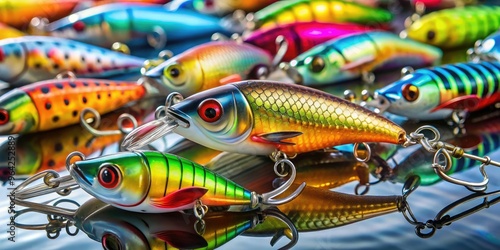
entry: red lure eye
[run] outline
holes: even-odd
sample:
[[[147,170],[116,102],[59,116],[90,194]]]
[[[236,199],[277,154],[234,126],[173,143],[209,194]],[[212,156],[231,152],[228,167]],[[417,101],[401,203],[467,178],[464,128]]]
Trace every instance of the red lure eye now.
[[[6,124],[9,120],[9,115],[8,111],[4,109],[0,109],[0,125],[2,125]]]
[[[84,22],[80,21],[76,21],[78,22],[73,23],[73,28],[75,31],[80,32],[84,31],[86,26]]]
[[[101,185],[105,188],[110,189],[117,187],[120,182],[121,177],[119,171],[116,166],[110,164],[106,164],[101,167],[98,174],[98,180],[100,184]]]
[[[211,123],[218,121],[222,115],[223,111],[221,104],[216,100],[214,99],[207,99],[200,104],[198,108],[198,114],[201,118],[203,120],[206,122]]]
[[[107,233],[103,235],[101,241],[104,250],[120,250],[122,249],[121,244],[117,236],[113,234],[109,233]]]

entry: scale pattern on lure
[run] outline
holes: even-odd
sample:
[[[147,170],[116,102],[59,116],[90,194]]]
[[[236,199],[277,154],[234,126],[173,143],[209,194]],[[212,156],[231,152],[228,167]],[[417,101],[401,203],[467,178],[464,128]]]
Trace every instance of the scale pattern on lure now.
[[[126,148],[133,148],[147,140],[153,140],[158,136],[173,131],[191,140],[208,147],[223,151],[251,154],[268,155],[277,149],[288,154],[307,152],[342,144],[361,142],[387,142],[397,144],[403,143],[406,139],[404,130],[391,121],[355,104],[315,89],[296,85],[267,81],[245,81],[226,85],[196,94],[168,108],[166,117],[141,126],[129,134],[122,145]],[[172,128],[172,122],[178,124]],[[167,131],[165,126],[170,127]]]
[[[0,80],[7,82],[14,85],[21,85],[54,78],[60,73],[66,71],[71,71],[79,77],[97,78],[108,77],[125,73],[138,72],[142,66],[145,59],[124,54],[74,41],[61,38],[34,36],[24,36],[26,37],[4,39],[0,41]]]
[[[141,99],[146,93],[145,87],[134,82],[119,82],[103,80],[87,79],[57,79],[40,82],[11,90],[0,97],[0,134],[20,134],[48,130],[78,123],[81,111],[85,108],[90,107],[102,114],[112,111],[130,102]]]
[[[441,50],[432,46],[410,40],[400,38],[396,35],[388,32],[376,31],[350,35],[328,41],[313,48],[300,55],[295,59],[290,62],[290,66],[295,69],[300,76],[297,80],[293,72],[287,71],[291,78],[302,84],[309,85],[325,84],[338,82],[356,78],[365,73],[372,72],[378,70],[400,68],[407,66],[411,66],[420,67],[437,63],[440,61],[442,54]]]
[[[252,193],[239,185],[197,164],[174,155],[151,151],[142,152],[123,152],[98,158],[75,162],[70,173],[84,190],[99,199],[116,207],[131,211],[152,213],[178,211],[192,208],[195,201],[199,199],[204,204],[208,206],[253,205]]]
[[[104,47],[109,47],[115,42],[120,42],[125,43],[130,46],[139,46],[150,45],[156,48],[163,48],[167,43],[178,42],[183,42],[190,39],[205,38],[209,40],[212,34],[217,32],[229,35],[235,32],[224,26],[218,18],[187,10],[182,10],[170,11],[160,5],[152,5],[119,3],[105,5],[92,8],[75,13],[68,17],[49,24],[42,29],[49,34],[53,36],[67,38]]]
[[[244,38],[244,42],[249,43],[264,49],[272,55],[277,54],[276,38],[279,36],[283,36],[286,40],[288,44],[288,48],[282,60],[282,61],[287,62],[293,59],[299,55],[315,46],[327,41],[342,36],[367,31],[373,29],[369,27],[357,24],[341,23],[300,22],[296,22],[277,26],[269,29],[260,29],[253,32]]]
[[[433,12],[424,16],[420,19],[415,21],[411,26],[407,28],[405,32],[408,37],[415,40],[444,48],[451,48],[463,46],[471,46],[476,40],[483,39],[500,28],[500,6],[471,6],[461,8],[447,9]]]
[[[259,77],[259,69],[264,68],[267,70],[271,69],[272,58],[266,51],[249,44],[239,43],[232,41],[219,41],[204,44],[197,46],[167,60],[156,67],[145,73],[146,79],[152,79],[162,83],[168,92],[179,92],[184,96],[188,96],[198,92],[216,87],[224,84],[241,80]]]
[[[420,69],[411,74],[405,76],[401,79],[375,92],[375,100],[371,102],[373,106],[381,108],[391,113],[407,117],[411,119],[426,120],[443,119],[449,117],[454,110],[458,110],[475,111],[500,101],[500,63],[484,62],[479,63],[461,63],[442,66],[426,69]]]
[[[289,1],[279,1],[270,5],[263,9],[254,13],[254,21],[258,27],[267,28],[273,27],[279,24],[283,24],[308,21],[327,22],[345,22],[365,24],[383,24],[392,21],[392,14],[388,11],[381,9],[368,7],[360,4],[338,0],[291,0]]]

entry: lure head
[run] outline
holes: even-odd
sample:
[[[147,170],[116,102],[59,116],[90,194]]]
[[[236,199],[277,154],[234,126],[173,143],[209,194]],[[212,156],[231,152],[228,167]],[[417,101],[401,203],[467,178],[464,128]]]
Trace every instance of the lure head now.
[[[373,106],[379,108],[383,111],[387,111],[394,114],[404,116],[413,119],[439,119],[443,117],[442,112],[433,112],[432,110],[440,104],[440,91],[436,82],[428,75],[420,73],[413,73],[405,76],[401,79],[383,88],[376,91],[374,96],[374,100],[369,102],[369,106]]]
[[[173,57],[154,68],[146,72],[143,78],[147,81],[155,81],[160,84],[163,89],[168,93],[177,92],[184,96],[189,96],[202,90],[204,82],[204,74],[202,66],[196,56],[192,56],[191,54],[180,54],[180,55]]]
[[[0,134],[6,135],[13,134],[19,134],[31,132],[38,128],[39,118],[38,111],[36,107],[28,94],[19,89],[14,89],[5,94],[0,97]]]
[[[124,209],[132,208],[142,203],[146,197],[150,186],[150,170],[146,163],[138,153],[129,152],[120,153],[76,162],[71,166],[69,171],[71,175],[84,190],[95,197],[111,205]]]
[[[21,43],[21,38],[8,38],[0,41],[0,79],[8,82],[16,78],[23,73],[25,67],[25,63],[27,59],[25,51]]]
[[[297,82],[298,84],[313,85],[324,83],[326,81],[332,81],[350,78],[351,73],[347,71],[342,70],[342,68],[346,63],[345,59],[339,52],[331,50],[325,53],[327,45],[319,45],[293,59],[290,63],[290,67],[295,70],[292,71],[288,70],[286,71],[290,78],[297,80],[301,78],[301,82]],[[297,78],[293,71],[296,71],[301,77]]]
[[[448,23],[445,22],[448,21],[437,16],[430,14],[417,20],[408,27],[399,35],[403,38],[408,38],[424,43],[429,44],[440,47],[454,47],[455,45],[453,41],[450,41],[450,37],[448,37],[449,32],[448,29],[450,28]]]

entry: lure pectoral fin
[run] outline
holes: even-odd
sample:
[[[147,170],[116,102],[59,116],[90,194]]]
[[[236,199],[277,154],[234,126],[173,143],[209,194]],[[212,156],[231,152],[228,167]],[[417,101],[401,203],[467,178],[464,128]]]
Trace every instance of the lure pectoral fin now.
[[[165,242],[169,245],[175,248],[182,249],[193,249],[204,248],[208,246],[207,242],[201,235],[194,233],[182,231],[169,230],[171,231],[164,231],[153,233],[155,237]]]
[[[296,137],[302,135],[303,133],[299,131],[284,131],[280,132],[276,132],[260,134],[252,137],[252,140],[256,142],[260,142],[274,144],[291,145],[295,145],[295,143],[294,143],[283,141],[284,140]]]
[[[465,110],[474,109],[479,104],[481,100],[480,99],[477,95],[469,95],[465,96],[460,96],[451,100],[448,101],[438,106],[431,110],[431,112],[433,112],[444,109],[461,110]]]
[[[181,207],[192,203],[201,198],[208,190],[207,188],[197,187],[187,187],[189,188],[184,188],[169,194],[166,196],[159,198],[151,198],[152,205],[156,207],[163,208],[172,208]]]

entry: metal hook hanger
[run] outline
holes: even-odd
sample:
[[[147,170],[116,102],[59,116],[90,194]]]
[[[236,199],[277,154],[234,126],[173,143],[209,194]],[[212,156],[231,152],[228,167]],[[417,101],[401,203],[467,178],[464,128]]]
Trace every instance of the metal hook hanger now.
[[[253,207],[260,203],[266,205],[280,205],[288,202],[294,199],[302,192],[306,185],[305,181],[292,193],[288,196],[284,198],[278,199],[274,198],[285,192],[293,183],[295,179],[296,175],[296,169],[293,163],[288,159],[281,159],[275,162],[274,166],[274,170],[277,175],[282,175],[278,169],[278,166],[282,164],[287,164],[290,169],[290,178],[282,185],[276,189],[270,192],[258,195],[254,193],[252,194]]]
[[[132,130],[138,127],[138,123],[136,119],[131,114],[125,113],[120,115],[117,120],[118,130],[111,130],[103,131],[97,130],[100,124],[101,120],[101,116],[95,109],[91,108],[85,108],[80,115],[80,124],[90,133],[95,136],[121,135],[130,133]],[[90,113],[93,115],[93,120],[94,128],[91,124],[91,122],[87,122],[85,116]],[[133,128],[125,128],[124,123],[127,119],[133,124]]]

